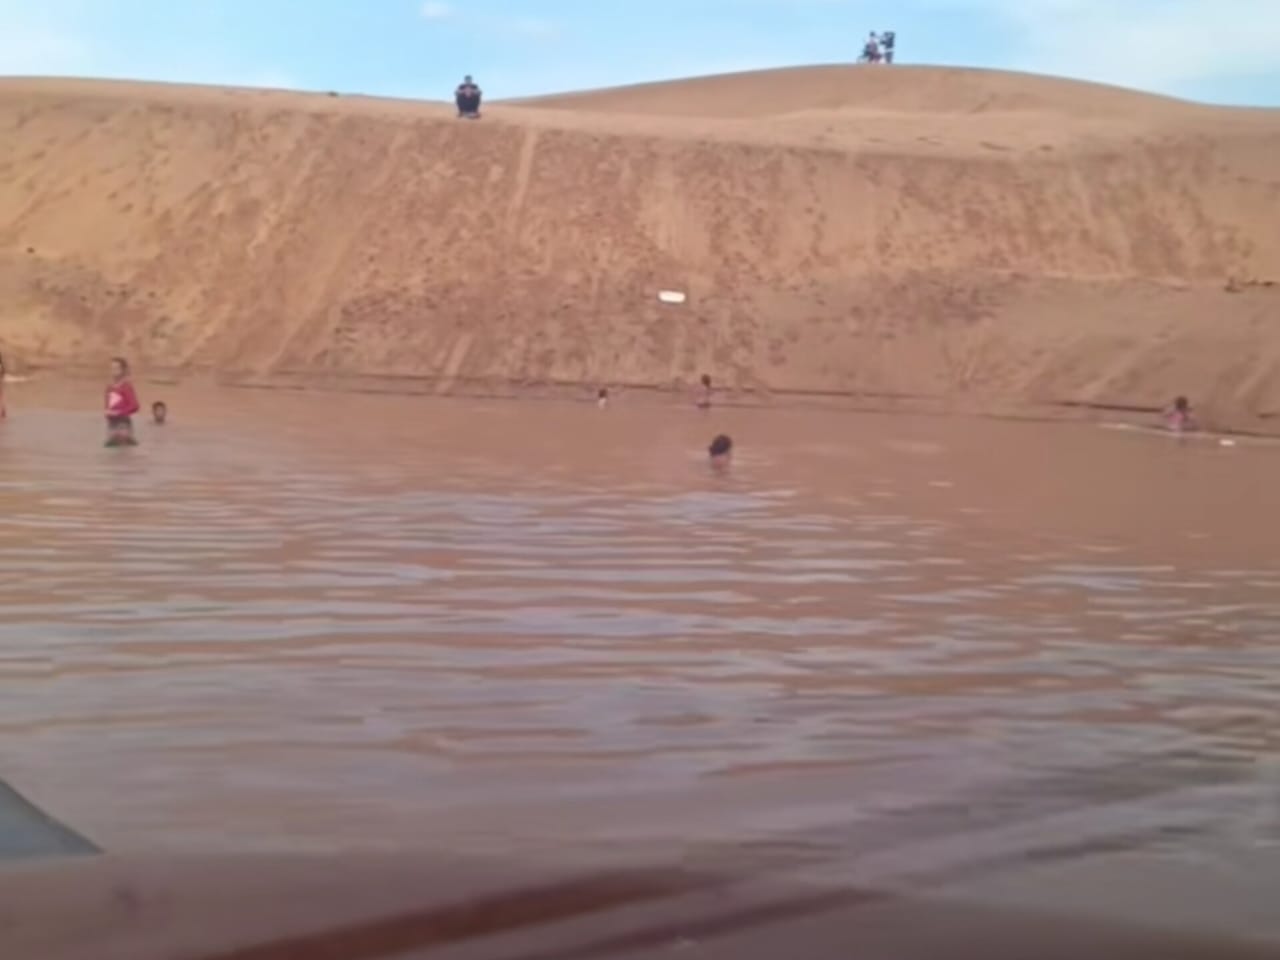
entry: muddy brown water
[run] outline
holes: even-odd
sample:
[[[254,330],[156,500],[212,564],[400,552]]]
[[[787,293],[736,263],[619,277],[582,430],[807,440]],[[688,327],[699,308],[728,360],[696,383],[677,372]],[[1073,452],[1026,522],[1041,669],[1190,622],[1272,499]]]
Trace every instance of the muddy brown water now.
[[[1246,443],[1231,447],[1073,425],[673,406],[494,402],[146,386],[143,401],[167,400],[173,419],[163,430],[141,423],[137,450],[102,450],[96,385],[29,383],[9,388],[10,421],[0,426],[0,777],[109,851],[655,849],[664,844],[710,858],[755,855],[893,877],[954,877],[995,863],[1144,847],[1194,859],[1275,841],[1280,831],[1273,760],[1280,740],[1280,447]],[[709,472],[703,449],[718,431],[734,435],[738,455],[727,477]]]

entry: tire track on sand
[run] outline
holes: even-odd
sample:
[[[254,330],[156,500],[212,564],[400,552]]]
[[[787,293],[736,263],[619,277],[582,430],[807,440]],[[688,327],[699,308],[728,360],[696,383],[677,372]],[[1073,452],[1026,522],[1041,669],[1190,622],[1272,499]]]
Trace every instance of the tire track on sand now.
[[[378,215],[378,205],[369,199],[387,196],[387,187],[397,166],[397,157],[407,138],[407,131],[399,130],[390,139],[385,150],[381,167],[370,180],[346,220],[350,227],[344,234],[345,242],[335,243],[328,248],[323,256],[317,251],[312,262],[312,272],[325,280],[310,298],[314,307],[340,304],[335,291],[349,280],[341,268],[350,259],[353,251],[363,243],[365,234],[363,227],[373,217]],[[291,318],[281,318],[283,330],[275,349],[268,354],[260,366],[262,372],[269,372],[278,367],[297,339],[313,325],[323,322],[325,339],[332,343],[341,320],[341,310],[332,306],[328,309],[297,310]]]

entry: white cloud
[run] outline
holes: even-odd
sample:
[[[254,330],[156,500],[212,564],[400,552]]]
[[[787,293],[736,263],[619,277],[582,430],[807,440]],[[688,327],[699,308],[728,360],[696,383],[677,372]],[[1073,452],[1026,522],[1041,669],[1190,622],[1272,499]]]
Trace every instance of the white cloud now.
[[[536,39],[550,40],[560,36],[560,31],[558,25],[551,21],[532,17],[514,17],[510,18],[495,17],[486,18],[486,22],[497,29]]]
[[[454,8],[448,3],[437,0],[428,0],[421,5],[420,12],[422,17],[429,20],[443,20],[452,18],[455,13]]]
[[[80,72],[88,65],[90,57],[90,45],[79,35],[44,19],[32,11],[5,4],[0,6],[0,17],[4,24],[0,32],[0,75],[60,75]]]
[[[433,21],[449,21],[466,27],[475,32],[510,34],[537,40],[552,40],[560,36],[560,27],[553,21],[536,17],[495,15],[457,7],[439,0],[427,0],[420,8],[420,14],[425,19]]]

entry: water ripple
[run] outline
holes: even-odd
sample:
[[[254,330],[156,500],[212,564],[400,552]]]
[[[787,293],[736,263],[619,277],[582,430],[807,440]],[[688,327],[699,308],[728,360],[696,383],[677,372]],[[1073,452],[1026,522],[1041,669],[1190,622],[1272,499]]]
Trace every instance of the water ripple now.
[[[1280,746],[1272,709],[1280,692],[1280,573],[1264,565],[1218,569],[1125,561],[1111,545],[1010,542],[992,551],[973,538],[978,508],[953,511],[951,520],[914,515],[875,495],[805,498],[791,485],[762,482],[682,491],[620,477],[613,487],[435,451],[433,470],[340,471],[292,451],[245,441],[192,455],[158,444],[135,457],[76,464],[59,447],[19,463],[0,480],[0,670],[0,756],[95,827],[123,838],[207,839],[232,801],[241,824],[221,822],[225,836],[348,836],[367,828],[341,828],[335,811],[356,808],[406,822],[421,809],[529,787],[530,765],[598,784],[671,783],[827,765],[849,769],[912,758],[949,771],[966,757],[1018,772],[1110,768],[1119,756],[1178,755],[1243,765]],[[310,809],[289,826],[264,809]]]

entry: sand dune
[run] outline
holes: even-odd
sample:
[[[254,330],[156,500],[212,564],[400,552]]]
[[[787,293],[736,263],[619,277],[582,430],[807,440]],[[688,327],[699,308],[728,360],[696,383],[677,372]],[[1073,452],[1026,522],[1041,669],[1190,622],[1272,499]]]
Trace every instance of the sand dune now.
[[[82,364],[122,350],[149,368],[215,368],[226,375],[416,377],[442,391],[482,385],[609,382],[666,387],[710,370],[723,382],[757,391],[913,395],[951,406],[1072,402],[1154,405],[1187,391],[1225,425],[1280,429],[1280,285],[1280,147],[1280,111],[1214,108],[1088,84],[1002,73],[921,68],[825,67],[684,81],[494,105],[481,123],[458,123],[446,105],[294,93],[61,80],[0,80],[0,346],[12,364]],[[689,293],[682,307],[657,302],[664,287]]]
[[[947,113],[965,114],[1036,110],[1077,117],[1118,116],[1129,118],[1159,110],[1184,113],[1191,104],[1165,97],[1119,88],[1035,75],[1015,75],[975,69],[896,66],[893,70],[835,65],[727,74],[525,99],[522,104],[559,109],[578,109],[609,113],[698,116],[719,118],[768,116],[814,110],[868,109],[916,114]]]

